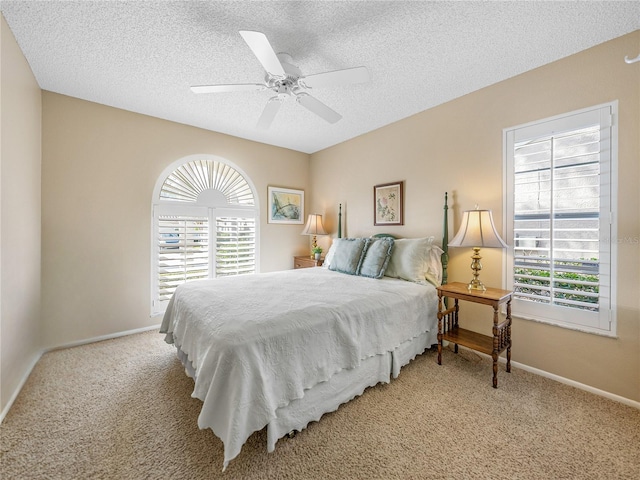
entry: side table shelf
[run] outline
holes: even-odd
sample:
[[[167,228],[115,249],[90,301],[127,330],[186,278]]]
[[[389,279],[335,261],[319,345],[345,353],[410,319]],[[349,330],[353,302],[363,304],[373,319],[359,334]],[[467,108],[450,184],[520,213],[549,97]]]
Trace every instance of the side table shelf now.
[[[438,324],[438,364],[442,364],[442,351],[443,341],[448,341],[455,344],[454,351],[458,354],[458,344],[466,347],[492,356],[493,362],[493,387],[497,388],[498,357],[506,349],[506,371],[510,373],[511,349],[511,306],[512,292],[488,287],[486,291],[469,290],[466,284],[455,282],[437,287],[439,299]],[[492,336],[485,335],[459,327],[459,300],[493,306],[493,321]],[[500,323],[498,314],[499,306],[506,302],[507,315],[505,320]],[[443,297],[455,299],[453,307],[445,308]]]

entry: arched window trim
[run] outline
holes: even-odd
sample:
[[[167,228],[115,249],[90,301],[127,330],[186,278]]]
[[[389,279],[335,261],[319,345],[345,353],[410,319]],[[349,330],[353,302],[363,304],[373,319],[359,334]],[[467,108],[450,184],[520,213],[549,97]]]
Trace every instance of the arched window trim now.
[[[162,315],[169,300],[161,300],[159,274],[161,268],[159,262],[160,247],[158,239],[160,235],[160,218],[168,216],[195,217],[206,219],[211,237],[209,241],[209,278],[216,277],[216,254],[219,253],[217,240],[218,219],[231,217],[248,218],[253,218],[255,223],[254,271],[259,273],[259,238],[260,214],[259,199],[255,187],[250,179],[243,170],[228,160],[214,155],[206,154],[197,154],[184,157],[173,162],[164,169],[156,181],[152,197],[151,254],[151,316]],[[253,197],[253,204],[247,204],[248,198],[245,194],[245,203],[229,203],[227,194],[225,197],[226,201],[212,201],[216,196],[204,195],[204,202],[200,196],[191,195],[192,199],[187,201],[161,197],[162,188],[169,177],[185,165],[193,162],[215,162],[227,171],[234,170],[241,178],[240,182],[249,188]],[[202,189],[202,181],[200,189],[203,192],[211,189]]]

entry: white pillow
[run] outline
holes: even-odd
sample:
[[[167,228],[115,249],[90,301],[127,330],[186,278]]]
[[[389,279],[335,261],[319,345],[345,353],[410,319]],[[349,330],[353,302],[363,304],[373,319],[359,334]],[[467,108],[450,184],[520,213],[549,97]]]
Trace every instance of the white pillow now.
[[[439,247],[431,245],[435,237],[425,237],[414,239],[396,239],[394,248],[389,263],[385,272],[385,276],[404,279],[405,280],[423,284],[434,281],[441,282],[441,265],[438,259],[442,251]],[[428,280],[428,276],[433,278]]]
[[[432,245],[429,252],[428,269],[425,278],[436,286],[441,285],[442,281],[442,273],[443,273],[441,256],[444,252],[441,248],[435,245]]]
[[[323,267],[328,268],[329,268],[330,265],[335,253],[336,247],[336,242],[334,241],[331,245],[326,255],[323,263]]]

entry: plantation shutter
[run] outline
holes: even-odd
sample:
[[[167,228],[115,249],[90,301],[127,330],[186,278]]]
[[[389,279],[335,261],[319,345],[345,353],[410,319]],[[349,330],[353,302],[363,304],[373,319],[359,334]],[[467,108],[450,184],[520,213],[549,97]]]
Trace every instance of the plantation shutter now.
[[[191,280],[205,279],[209,277],[209,222],[207,217],[197,216],[188,216],[162,215],[158,217],[157,258],[157,274],[158,294],[157,299],[162,302],[168,301],[178,285]]]
[[[608,106],[524,127],[507,132],[508,164],[508,204],[507,211],[511,252],[508,261],[508,286],[514,293],[514,308],[525,316],[584,327],[589,329],[609,331],[611,318],[611,199],[611,112]]]
[[[256,233],[255,218],[229,217],[217,217],[216,222],[216,276],[222,276],[255,273],[256,269]]]

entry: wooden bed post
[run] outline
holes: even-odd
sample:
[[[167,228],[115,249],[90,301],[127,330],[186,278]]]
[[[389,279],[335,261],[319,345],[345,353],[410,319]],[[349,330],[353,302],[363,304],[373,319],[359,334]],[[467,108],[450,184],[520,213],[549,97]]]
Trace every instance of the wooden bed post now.
[[[442,284],[447,284],[448,278],[448,272],[447,274],[449,256],[448,253],[448,194],[449,193],[445,192],[444,213],[444,221],[443,230],[442,247],[443,253],[441,257],[443,271],[442,276]]]
[[[338,238],[342,238],[342,228],[341,230],[342,222],[342,207],[340,203],[339,206],[338,225]]]

